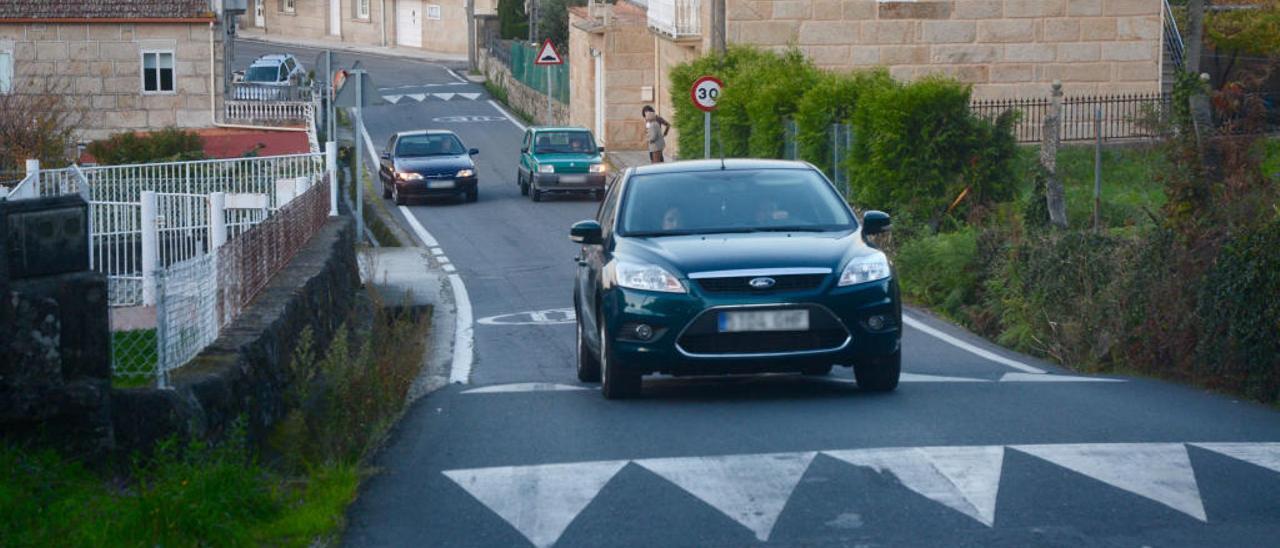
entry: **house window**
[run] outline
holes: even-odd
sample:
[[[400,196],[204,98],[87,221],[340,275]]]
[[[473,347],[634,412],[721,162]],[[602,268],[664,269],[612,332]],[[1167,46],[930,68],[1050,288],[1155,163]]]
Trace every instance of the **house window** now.
[[[426,5],[426,19],[431,20],[441,20],[441,5]]]
[[[370,9],[370,0],[356,0],[356,18],[367,20],[371,18]]]
[[[295,13],[295,6],[296,0],[280,0],[280,11],[287,13]]]
[[[12,90],[13,66],[13,56],[11,51],[0,51],[0,94],[9,94]]]
[[[171,93],[175,91],[174,53],[170,51],[143,51],[142,56],[142,88],[144,94]]]

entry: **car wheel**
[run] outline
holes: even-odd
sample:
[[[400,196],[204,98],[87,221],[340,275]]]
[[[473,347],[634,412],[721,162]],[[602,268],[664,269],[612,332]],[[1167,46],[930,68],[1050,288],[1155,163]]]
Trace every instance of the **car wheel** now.
[[[855,365],[854,370],[856,380],[860,389],[872,392],[888,392],[894,390],[899,382],[901,366],[901,351],[899,350],[889,355],[873,358]]]
[[[833,367],[832,365],[827,365],[825,366],[817,366],[805,368],[802,373],[807,376],[826,376],[832,371]]]
[[[392,198],[392,192],[384,182],[382,185],[382,190],[381,194],[383,199],[388,199]]]
[[[522,196],[527,196],[529,193],[529,186],[518,173],[518,185],[520,188]]]
[[[602,201],[605,195],[605,190],[597,190],[593,192],[593,198],[597,201]]]
[[[576,321],[577,343],[577,376],[580,381],[593,383],[601,381],[601,365],[598,357],[591,350],[585,342],[584,329],[580,318]]]
[[[600,354],[602,393],[606,399],[622,399],[637,396],[641,390],[641,375],[626,371],[612,354],[612,343],[607,335],[604,322],[600,320]]]
[[[392,198],[395,205],[404,205],[406,202],[404,198],[400,194],[398,186],[393,184],[392,187]]]
[[[476,190],[472,190],[466,193],[466,201],[474,203],[474,202],[478,201],[478,189]]]
[[[533,202],[541,202],[543,198],[543,192],[534,185],[530,189],[530,195]]]

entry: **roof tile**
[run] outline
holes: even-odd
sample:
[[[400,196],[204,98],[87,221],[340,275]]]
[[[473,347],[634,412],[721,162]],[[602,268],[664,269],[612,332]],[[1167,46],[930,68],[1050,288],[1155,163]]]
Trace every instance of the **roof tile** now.
[[[204,17],[210,14],[209,2],[205,0],[0,0],[0,19],[82,19],[115,18],[156,19],[167,18],[189,18]]]

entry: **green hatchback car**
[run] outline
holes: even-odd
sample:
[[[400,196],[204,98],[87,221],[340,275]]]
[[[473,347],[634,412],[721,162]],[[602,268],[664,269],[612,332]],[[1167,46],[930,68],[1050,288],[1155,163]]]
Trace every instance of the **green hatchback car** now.
[[[592,133],[585,128],[565,127],[533,127],[526,131],[521,144],[520,159],[517,172],[517,182],[523,195],[529,195],[533,201],[538,202],[548,193],[587,193],[599,198],[603,196],[607,178],[607,167],[602,158],[604,148],[597,146]]]

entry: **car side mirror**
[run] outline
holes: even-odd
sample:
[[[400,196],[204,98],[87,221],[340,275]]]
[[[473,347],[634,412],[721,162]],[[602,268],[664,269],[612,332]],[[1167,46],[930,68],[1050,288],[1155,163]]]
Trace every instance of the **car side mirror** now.
[[[478,155],[480,151],[479,150],[475,148],[471,148],[470,150],[469,148],[469,155]]]
[[[605,147],[601,146],[597,149],[598,154],[599,153],[604,153],[605,151]]]
[[[391,158],[391,153],[385,151],[381,153],[381,158],[386,160],[390,160]]]
[[[571,241],[584,245],[597,245],[602,243],[602,229],[600,224],[594,220],[584,220],[576,223],[571,227],[570,236]]]
[[[529,147],[521,147],[520,150],[521,153],[524,154],[528,153],[529,149]]]
[[[891,220],[889,214],[876,210],[869,210],[864,213],[863,218],[863,225],[862,232],[864,236],[869,236],[883,233],[891,230]]]

